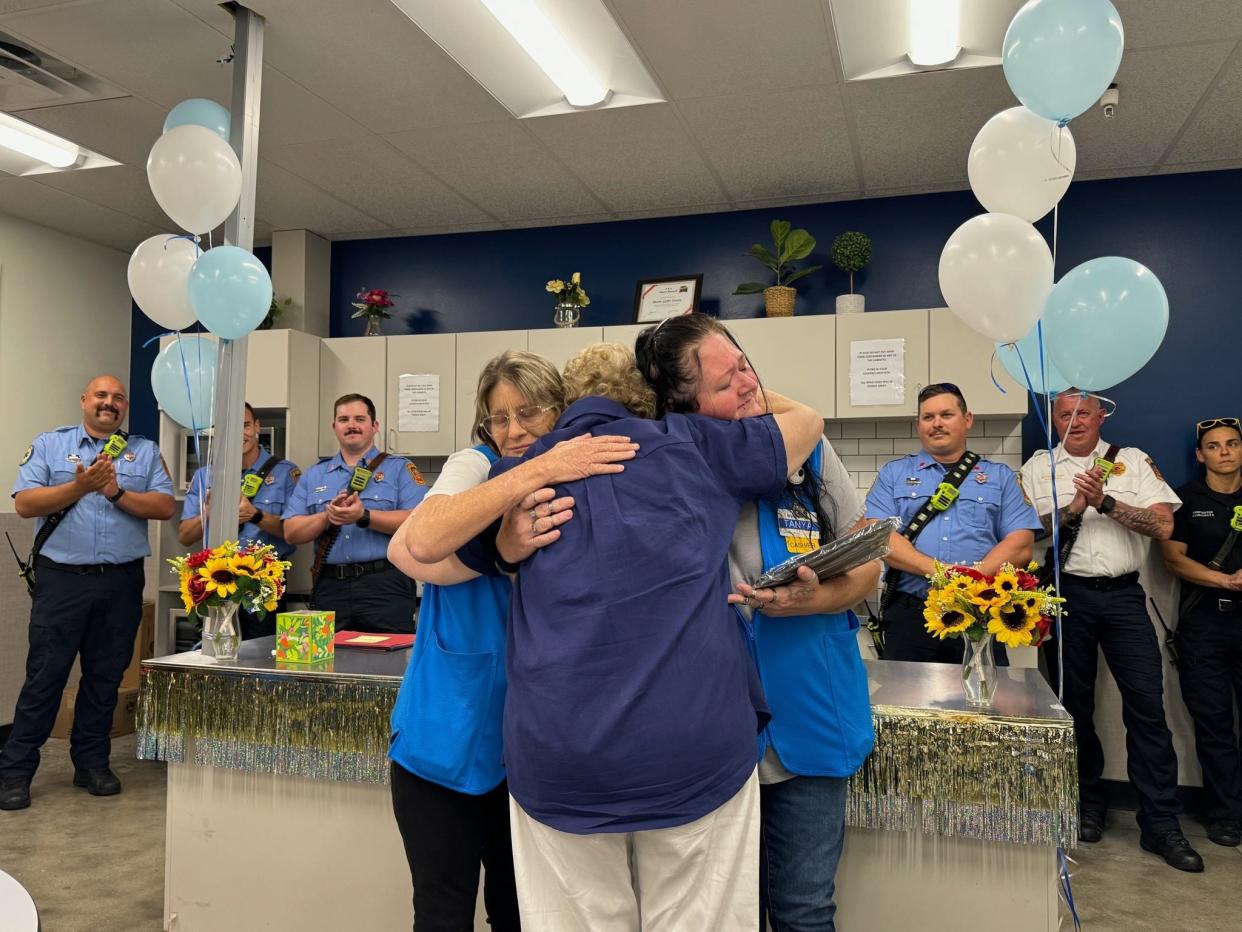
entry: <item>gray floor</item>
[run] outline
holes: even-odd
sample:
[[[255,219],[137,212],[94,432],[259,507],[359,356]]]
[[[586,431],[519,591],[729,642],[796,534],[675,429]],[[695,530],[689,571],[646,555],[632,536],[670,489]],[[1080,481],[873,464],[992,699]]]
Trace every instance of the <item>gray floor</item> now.
[[[157,932],[162,928],[165,791],[164,765],[134,760],[133,736],[114,741],[114,768],[126,788],[119,797],[96,798],[71,785],[72,770],[65,741],[50,741],[32,789],[33,807],[20,812],[0,812],[0,867],[28,888],[40,911],[44,932]],[[1073,851],[1072,884],[1084,929],[1096,932],[1221,932],[1242,927],[1242,850],[1217,847],[1206,839],[1201,825],[1188,819],[1183,827],[1207,863],[1204,875],[1181,874],[1140,849],[1132,812],[1114,812],[1103,842]],[[1006,928],[1002,919],[992,924],[985,919],[970,932],[989,932]]]

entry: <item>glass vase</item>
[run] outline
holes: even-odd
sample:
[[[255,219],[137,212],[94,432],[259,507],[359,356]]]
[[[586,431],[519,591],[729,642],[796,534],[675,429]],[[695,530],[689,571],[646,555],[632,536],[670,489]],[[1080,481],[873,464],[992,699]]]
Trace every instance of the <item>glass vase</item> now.
[[[975,708],[991,708],[997,685],[997,672],[993,649],[993,635],[986,632],[979,640],[973,640],[968,637],[963,637],[964,651],[962,663],[962,679],[964,692],[968,705]]]
[[[581,315],[581,308],[575,302],[558,302],[554,309],[554,325],[559,328],[569,328],[577,326]]]
[[[377,315],[366,315],[366,326],[363,336],[383,336],[382,323],[383,318]]]
[[[217,662],[229,662],[237,660],[241,638],[237,614],[239,605],[235,602],[229,601],[217,606],[208,606],[203,624],[203,655],[214,657]]]

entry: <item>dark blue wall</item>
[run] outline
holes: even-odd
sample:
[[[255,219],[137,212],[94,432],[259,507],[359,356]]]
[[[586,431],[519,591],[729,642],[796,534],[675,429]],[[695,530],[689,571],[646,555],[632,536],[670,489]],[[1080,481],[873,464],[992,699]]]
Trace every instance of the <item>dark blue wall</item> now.
[[[553,298],[542,289],[546,281],[580,271],[593,303],[583,313],[584,326],[629,323],[637,279],[704,272],[703,309],[729,319],[761,314],[762,297],[730,295],[738,282],[761,279],[764,269],[743,253],[752,242],[766,242],[768,221],[777,216],[809,229],[821,242],[811,260],[829,266],[799,283],[798,313],[831,313],[835,295],[846,290],[846,277],[832,266],[825,253],[834,235],[849,228],[864,231],[873,239],[873,258],[856,280],[871,310],[943,306],[936,275],[940,251],[955,227],[982,210],[969,191],[742,212],[552,228],[334,243],[332,255],[332,336],[360,334],[361,323],[350,319],[352,297],[361,288],[385,288],[399,295],[388,333],[540,328],[551,325]],[[1074,183],[1061,204],[1057,276],[1081,262],[1102,255],[1123,255],[1148,265],[1165,285],[1171,304],[1170,330],[1160,351],[1141,373],[1106,393],[1120,404],[1106,431],[1114,442],[1146,448],[1175,485],[1193,475],[1193,422],[1200,417],[1242,413],[1231,352],[1242,347],[1238,299],[1242,292],[1242,170]],[[133,384],[149,379],[150,353],[142,363],[136,349]],[[1039,440],[1034,418],[1028,418],[1028,453]],[[1039,226],[1051,238],[1050,219]]]
[[[131,358],[129,378],[131,407],[129,422],[129,431],[158,440],[159,421],[158,410],[151,384],[151,367],[158,353],[158,341],[152,341],[148,347],[143,345],[166,331],[141,312],[135,303],[132,308],[131,343]],[[271,247],[256,247],[252,252],[271,273]],[[197,325],[190,330],[202,330],[201,325]]]

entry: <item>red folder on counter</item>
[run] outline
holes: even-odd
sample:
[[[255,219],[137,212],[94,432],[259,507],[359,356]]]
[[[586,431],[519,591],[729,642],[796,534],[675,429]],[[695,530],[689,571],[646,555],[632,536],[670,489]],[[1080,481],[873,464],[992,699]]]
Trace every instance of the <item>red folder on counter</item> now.
[[[414,644],[415,634],[403,634],[399,633],[389,634],[363,632],[344,630],[336,633],[333,642],[335,648],[365,649],[370,650],[390,651],[408,648]]]

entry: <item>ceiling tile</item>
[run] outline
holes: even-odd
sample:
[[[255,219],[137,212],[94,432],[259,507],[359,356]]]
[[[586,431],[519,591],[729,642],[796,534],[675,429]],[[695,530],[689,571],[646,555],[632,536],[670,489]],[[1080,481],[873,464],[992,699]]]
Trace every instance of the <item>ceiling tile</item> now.
[[[1233,158],[1209,162],[1167,163],[1158,167],[1153,173],[1157,174],[1168,174],[1228,170],[1242,168],[1242,156],[1237,156]]]
[[[671,208],[624,211],[617,214],[617,219],[623,220],[660,218],[732,211],[736,209],[732,204],[722,202]]]
[[[344,113],[273,68],[266,67],[262,81],[262,101],[260,111],[260,150],[265,152],[269,148],[332,139],[355,138],[370,135],[368,131]]]
[[[129,253],[143,240],[166,230],[28,179],[0,180],[0,202],[5,213],[94,242]]]
[[[383,226],[381,221],[330,195],[304,180],[263,158],[259,162],[256,190],[256,217],[275,230],[306,229],[325,237],[340,236]]]
[[[528,121],[527,125],[610,210],[616,211],[692,205],[727,200],[690,137],[685,126],[669,104],[657,104],[542,118]]]
[[[861,191],[857,189],[851,189],[794,197],[786,197],[741,201],[737,202],[737,209],[744,210],[761,208],[766,209],[825,203],[859,198],[863,196]]]
[[[612,213],[596,213],[567,216],[560,216],[533,218],[506,223],[504,227],[512,229],[563,226],[591,223],[609,222],[618,218]]]
[[[29,13],[6,20],[4,28],[111,82],[168,108],[185,98],[204,97],[226,102],[231,90],[231,68],[217,64],[215,60],[229,51],[229,40],[184,9],[164,0],[100,0],[85,5],[73,4]]]
[[[852,114],[865,175],[863,181],[866,189],[908,185],[930,185],[960,182],[965,185],[969,148],[977,131],[996,112],[1017,105],[999,67],[922,74],[888,79],[851,82],[845,86],[846,100]]]
[[[612,0],[611,5],[646,61],[673,100],[838,82],[840,70],[824,7],[819,0],[756,0],[725,2],[718,0]]]
[[[0,0],[0,16],[25,11],[36,10],[41,8],[66,5],[67,0]]]
[[[1242,7],[1234,0],[1178,0],[1172,3],[1165,0],[1112,0],[1122,20],[1127,51],[1133,49],[1205,41],[1217,41],[1228,38],[1242,38]]]
[[[482,222],[493,218],[414,164],[385,142],[369,138],[311,143],[270,149],[265,154],[265,159],[301,177],[377,219],[383,224],[402,228],[419,226]]]
[[[599,212],[603,207],[518,120],[508,119],[504,121],[440,128],[433,132],[417,131],[386,136],[389,141],[446,182],[502,220],[545,217],[550,213],[573,215]]]
[[[171,232],[177,230],[176,226],[164,213],[157,203],[151,191],[144,166],[114,166],[70,172],[49,173],[30,178],[39,183],[114,210]]]
[[[269,19],[265,37],[265,61],[375,132],[396,132],[428,126],[469,123],[506,118],[509,113],[388,0],[351,0],[347,4],[330,0],[260,0],[249,5]]]
[[[754,93],[682,101],[677,104],[732,199],[749,199],[790,196],[858,187],[859,183],[848,138],[848,130],[839,87],[820,85],[787,90],[778,95]]]
[[[135,97],[124,97],[20,112],[21,119],[66,137],[101,154],[128,165],[145,167],[150,148],[162,133],[165,110]]]
[[[1192,56],[1185,48],[1133,50],[1125,53],[1117,76],[1120,98],[1114,117],[1108,121],[1096,106],[1070,123],[1078,154],[1078,168],[1082,170],[1115,169],[1155,165],[1182,129],[1188,116],[1234,47],[1234,42],[1197,45]],[[1240,151],[1235,140],[1231,153]],[[1242,141],[1242,136],[1235,132],[1234,139]]]
[[[1167,161],[1176,163],[1207,162],[1235,158],[1242,152],[1242,51],[1235,51],[1214,85],[1205,97],[1203,104],[1167,156]],[[1126,100],[1123,96],[1118,108],[1119,117]]]

